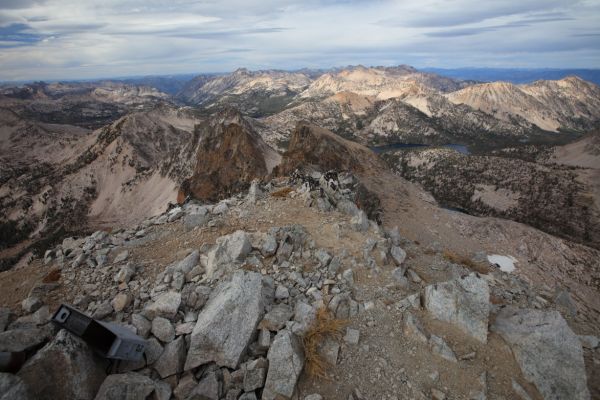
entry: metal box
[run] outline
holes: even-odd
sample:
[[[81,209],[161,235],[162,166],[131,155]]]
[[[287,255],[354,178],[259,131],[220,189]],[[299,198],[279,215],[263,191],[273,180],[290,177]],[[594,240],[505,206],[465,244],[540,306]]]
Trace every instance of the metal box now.
[[[142,359],[146,344],[144,339],[134,334],[126,328],[117,324],[98,321],[71,307],[63,304],[59,308],[52,317],[52,321],[59,326],[82,338],[87,344],[103,357],[111,359],[137,361]]]

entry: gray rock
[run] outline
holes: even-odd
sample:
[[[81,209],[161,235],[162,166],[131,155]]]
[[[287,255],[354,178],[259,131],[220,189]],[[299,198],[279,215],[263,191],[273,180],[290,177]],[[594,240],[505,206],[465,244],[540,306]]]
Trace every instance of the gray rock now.
[[[43,325],[49,322],[51,318],[51,315],[48,306],[43,306],[32,314],[21,317],[14,321],[9,325],[9,330],[17,329],[34,328],[38,326]]]
[[[167,344],[164,348],[164,350],[158,359],[154,364],[153,367],[163,379],[170,376],[181,373],[183,370],[186,354],[185,337],[181,336],[175,340]]]
[[[399,230],[397,226],[386,232],[387,236],[391,241],[394,246],[399,246],[401,243],[402,238],[399,232]]]
[[[358,313],[358,303],[350,297],[350,293],[344,292],[334,296],[328,305],[328,309],[339,319],[346,319],[350,318],[354,316]]]
[[[349,286],[354,286],[354,274],[352,269],[346,269],[342,274],[342,278],[346,281]]]
[[[127,293],[118,293],[113,299],[110,304],[115,312],[120,312],[124,310],[131,302],[132,301],[132,297]]]
[[[312,394],[305,397],[304,400],[323,400],[322,396],[319,394]]]
[[[260,248],[260,251],[263,256],[268,257],[273,256],[277,251],[277,240],[272,235],[266,234],[263,239],[262,244]]]
[[[92,315],[92,318],[101,320],[112,314],[113,310],[113,308],[110,302],[107,301],[102,303],[96,309]]]
[[[258,342],[258,346],[259,350],[267,350],[270,346],[271,335],[269,330],[267,329],[262,329],[259,331]]]
[[[100,268],[107,264],[108,260],[108,256],[105,254],[97,254],[95,259],[97,267]]]
[[[94,400],[145,400],[155,391],[156,386],[153,380],[146,376],[137,373],[129,372],[129,373],[109,375],[102,384]]]
[[[332,258],[331,254],[325,250],[323,249],[319,249],[315,254],[315,256],[319,262],[320,262],[322,267],[327,267]]]
[[[231,281],[223,283],[216,289],[211,298],[199,315],[197,322],[191,337],[191,343],[185,366],[185,371],[209,362],[215,362],[220,366],[226,366],[230,368],[237,368],[241,358],[255,333],[257,325],[262,317],[264,312],[262,292],[262,278],[260,274],[239,271],[234,274]]]
[[[174,389],[173,394],[177,400],[183,400],[188,398],[198,383],[193,373],[185,373],[179,381],[177,387]]]
[[[177,314],[177,312],[181,303],[181,294],[177,292],[166,292],[158,296],[156,300],[145,307],[142,313],[145,317],[151,320],[158,316],[169,319],[173,319]]]
[[[243,385],[243,390],[246,392],[251,392],[264,386],[265,381],[267,373],[268,363],[264,358],[259,358],[248,363],[245,368],[244,372]]]
[[[514,379],[513,378],[511,383],[513,390],[521,400],[532,400],[532,399],[524,388]]]
[[[245,393],[240,396],[238,400],[256,400],[258,399],[254,391],[249,393]]]
[[[189,398],[191,400],[219,400],[221,391],[220,384],[215,373],[211,372],[205,376],[201,379],[196,387],[193,391]]]
[[[404,335],[408,336],[423,343],[427,343],[428,339],[427,335],[419,320],[410,313],[408,311],[404,316],[404,320],[403,331]]]
[[[286,323],[294,314],[294,312],[290,306],[282,303],[275,306],[266,314],[261,322],[258,327],[267,329],[271,331],[278,331],[284,327]]]
[[[349,344],[353,345],[357,345],[359,343],[360,335],[360,331],[355,329],[350,328],[346,328],[346,333],[344,337],[344,341]]]
[[[446,400],[446,394],[438,389],[432,388],[431,391],[431,396],[432,400]]]
[[[0,307],[0,333],[4,332],[7,327],[9,324],[13,315],[11,310],[9,308],[5,307]]]
[[[123,266],[115,276],[114,281],[118,283],[127,283],[132,279],[135,274],[135,268],[133,268],[130,264],[126,264],[128,265]]]
[[[579,335],[579,338],[581,343],[583,347],[591,349],[594,349],[598,347],[600,342],[599,338],[597,336],[589,335]]]
[[[340,346],[338,342],[334,338],[328,337],[320,343],[317,350],[320,355],[329,365],[334,366],[337,364]]]
[[[54,334],[53,326],[47,325],[37,328],[26,328],[10,330],[0,333],[0,352],[19,352],[35,348],[47,341]]]
[[[498,313],[492,331],[499,333],[510,346],[525,378],[534,384],[546,400],[570,399],[577,400],[586,400],[591,397],[587,387],[586,374],[582,347],[578,337],[574,334],[558,311],[545,311],[529,309],[517,309],[513,307],[506,307]]]
[[[360,210],[359,210],[357,214],[351,218],[350,223],[351,228],[357,231],[362,232],[366,231],[369,229],[370,225],[368,218],[364,211]]]
[[[291,325],[292,329],[292,332],[298,335],[303,335],[312,325],[316,318],[316,309],[307,304],[303,302],[297,302],[294,312],[294,321]]]
[[[293,396],[298,378],[304,366],[304,354],[300,343],[298,339],[294,334],[287,330],[281,330],[276,336],[268,352],[269,367],[262,398],[264,400],[289,399]]]
[[[21,304],[23,310],[27,313],[32,313],[38,310],[43,305],[42,301],[38,298],[33,296],[30,296],[23,300]]]
[[[172,391],[171,387],[167,382],[161,381],[155,381],[155,394],[156,400],[170,400],[171,398]]]
[[[183,209],[180,207],[175,207],[168,212],[168,218],[167,220],[169,223],[174,221],[180,218],[184,213]]]
[[[398,302],[397,307],[402,311],[412,309],[416,310],[420,309],[420,298],[419,293],[415,293],[406,297],[400,301]]]
[[[392,272],[392,278],[398,283],[402,283],[403,285],[408,283],[405,277],[406,270],[406,266],[399,266],[401,267],[396,267]]]
[[[198,250],[195,250],[192,252],[177,264],[173,270],[181,272],[185,274],[189,273],[198,263],[200,259],[200,254]]]
[[[28,400],[30,399],[28,391],[26,386],[20,377],[12,374],[0,372],[0,400]]]
[[[136,334],[144,338],[147,338],[152,328],[152,323],[140,314],[132,314],[131,321],[132,325],[136,328]]]
[[[146,341],[145,355],[148,365],[151,365],[157,361],[163,353],[164,349],[160,342],[155,338],[153,337]]]
[[[68,399],[93,399],[106,376],[105,371],[106,365],[102,360],[98,359],[82,340],[72,335],[65,330],[61,330],[53,340],[26,362],[17,375],[23,380],[29,389],[32,398],[43,400]]]
[[[191,213],[193,214],[186,214],[183,218],[183,224],[186,229],[190,230],[198,226],[202,226],[206,224],[210,220],[210,216],[205,214]]]
[[[120,252],[115,258],[113,262],[114,263],[116,264],[119,263],[126,261],[129,255],[129,251],[127,250],[123,250],[125,251]]]
[[[489,307],[489,288],[487,282],[473,274],[451,281],[426,286],[424,296],[424,306],[434,318],[457,325],[461,329],[466,333],[484,343],[487,342]]]
[[[407,254],[406,253],[403,249],[398,246],[392,246],[390,250],[390,254],[392,258],[397,266],[401,266],[404,262],[406,258]]]
[[[569,314],[569,316],[574,317],[577,313],[577,307],[570,294],[568,290],[559,290],[555,296],[554,301],[555,303]]]
[[[243,231],[239,230],[231,234],[223,236],[217,239],[216,245],[207,255],[207,266],[206,270],[208,277],[212,277],[221,268],[228,267],[234,263],[243,261],[248,254],[252,249],[251,241],[248,234]]]
[[[290,295],[287,287],[282,285],[278,285],[276,288],[275,295],[275,299],[281,300],[289,298]]]
[[[429,345],[432,353],[437,355],[449,361],[454,362],[458,361],[453,351],[442,338],[435,335],[431,335],[429,339]]]
[[[353,217],[359,214],[361,210],[357,207],[355,203],[351,201],[346,199],[342,199],[336,204],[336,208],[341,212],[347,215],[353,216]]]
[[[213,207],[212,212],[213,214],[218,215],[226,213],[229,209],[226,203],[224,202],[222,202]]]
[[[246,201],[247,202],[251,204],[255,204],[258,200],[264,197],[264,194],[260,188],[258,181],[254,180],[252,182],[247,194]]]
[[[152,326],[151,330],[152,334],[160,340],[165,343],[171,342],[175,337],[175,330],[173,326],[170,321],[164,318],[160,317],[156,317],[152,322]]]

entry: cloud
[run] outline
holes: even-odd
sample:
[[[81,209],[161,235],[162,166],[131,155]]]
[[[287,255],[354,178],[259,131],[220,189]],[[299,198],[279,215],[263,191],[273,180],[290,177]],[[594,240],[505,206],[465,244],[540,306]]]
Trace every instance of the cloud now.
[[[86,0],[0,1],[0,79],[34,79],[85,78],[148,74],[229,71],[243,66],[253,69],[277,68],[327,67],[352,64],[385,65],[404,63],[420,66],[433,65],[439,67],[475,66],[582,67],[600,67],[600,45],[596,44],[600,4],[599,0],[497,0],[490,2],[475,0],[421,0],[417,3],[400,0],[222,0],[191,1],[187,0]]]
[[[39,34],[31,33],[31,30],[29,26],[24,24],[12,24],[4,27],[0,26],[0,43],[1,41],[0,47],[8,47],[23,46],[43,40],[44,36]]]
[[[0,0],[0,10],[7,9],[27,9],[36,4],[40,4],[45,2],[45,0]]]

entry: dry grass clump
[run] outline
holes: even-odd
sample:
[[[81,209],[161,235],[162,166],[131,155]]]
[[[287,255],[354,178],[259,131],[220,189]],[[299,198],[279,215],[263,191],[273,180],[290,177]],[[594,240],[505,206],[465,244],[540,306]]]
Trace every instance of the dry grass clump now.
[[[327,379],[327,370],[331,367],[319,352],[319,347],[326,339],[331,338],[337,340],[341,339],[343,330],[348,324],[348,320],[336,319],[326,308],[322,307],[317,310],[316,319],[303,338],[303,342],[306,364],[306,370],[309,376],[318,378]]]
[[[483,274],[488,274],[490,271],[489,266],[479,263],[474,262],[472,259],[466,256],[458,254],[449,250],[445,250],[443,253],[443,257],[448,261],[453,263],[462,265],[476,272]]]
[[[285,187],[283,188],[278,190],[271,193],[271,196],[277,198],[284,198],[288,196],[293,190],[291,187]]]

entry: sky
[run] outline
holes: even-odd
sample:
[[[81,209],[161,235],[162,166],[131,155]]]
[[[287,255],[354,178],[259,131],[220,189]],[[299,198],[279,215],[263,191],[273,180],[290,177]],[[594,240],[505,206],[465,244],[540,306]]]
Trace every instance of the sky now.
[[[198,1],[176,0],[166,1],[144,0],[0,0],[0,80],[69,79],[89,79],[106,77],[231,71],[242,66],[251,69],[278,69],[323,68],[348,65],[388,65],[409,64],[417,67],[600,68],[600,0],[486,0],[214,0]]]

